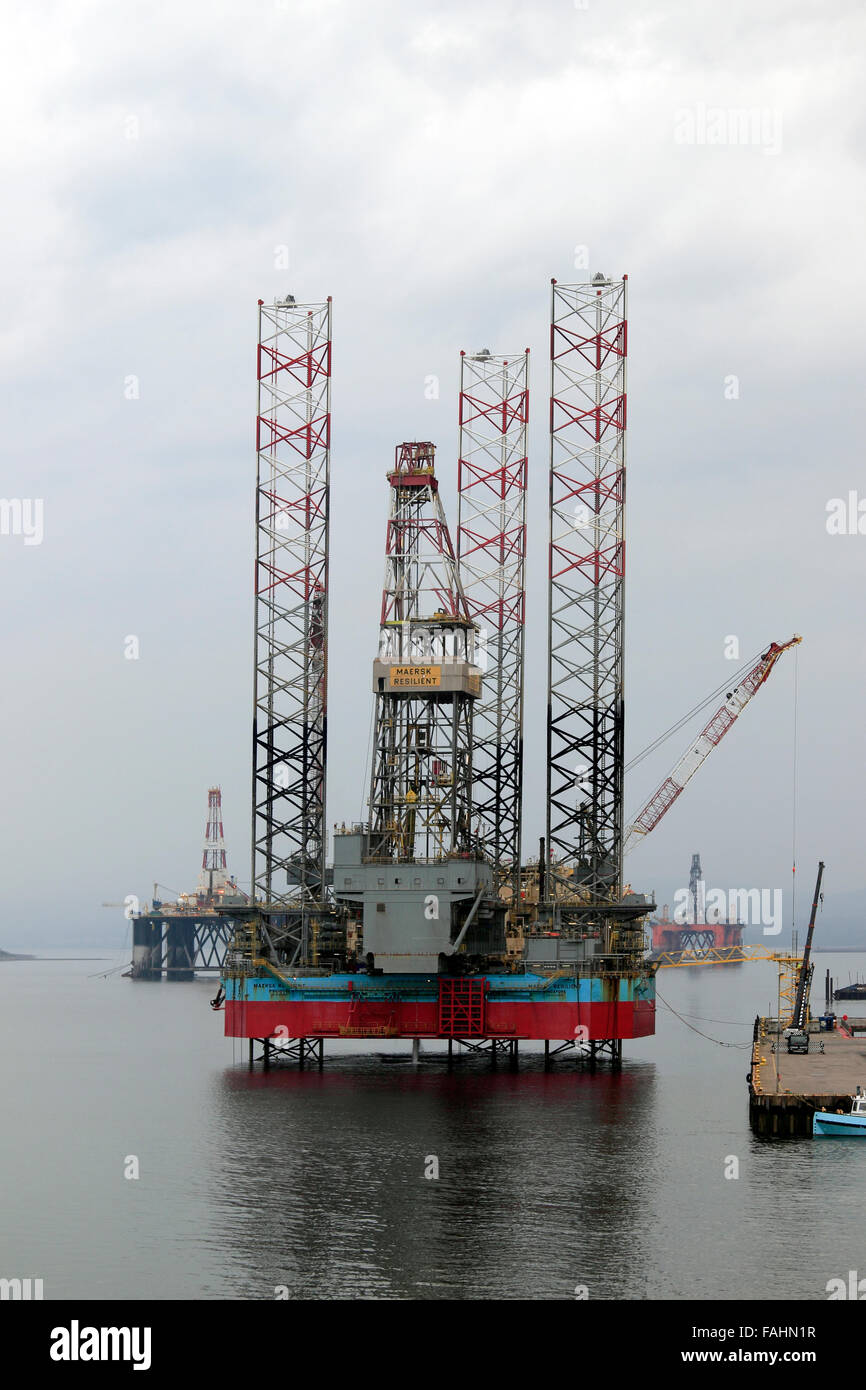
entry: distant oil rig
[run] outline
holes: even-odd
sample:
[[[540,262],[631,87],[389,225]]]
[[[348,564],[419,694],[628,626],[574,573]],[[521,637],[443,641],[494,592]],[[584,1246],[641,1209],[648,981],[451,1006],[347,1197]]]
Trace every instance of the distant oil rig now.
[[[705,897],[705,888],[699,853],[691,857],[687,910],[683,917],[678,914],[671,920],[667,904],[663,907],[661,917],[650,920],[652,953],[654,959],[679,953],[698,961],[711,959],[716,952],[742,947],[743,923],[708,914]]]
[[[175,902],[163,902],[159,896],[159,885],[154,883],[153,900],[143,911],[132,915],[133,958],[130,973],[133,979],[184,982],[192,980],[196,972],[218,972],[222,967],[234,928],[225,914],[249,903],[249,899],[228,873],[221,809],[221,788],[212,786],[208,791],[208,811],[200,876],[195,892],[178,896]]]

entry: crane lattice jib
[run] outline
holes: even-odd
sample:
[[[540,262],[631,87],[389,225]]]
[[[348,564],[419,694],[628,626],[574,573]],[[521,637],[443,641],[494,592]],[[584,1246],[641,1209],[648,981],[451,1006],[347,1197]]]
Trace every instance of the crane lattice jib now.
[[[648,834],[661,820],[706,758],[729,730],[757,691],[766,681],[779,658],[784,652],[801,641],[797,635],[783,644],[772,643],[752,669],[727,697],[724,703],[713,715],[671,773],[649,799],[629,827],[626,842],[627,849],[638,837]]]

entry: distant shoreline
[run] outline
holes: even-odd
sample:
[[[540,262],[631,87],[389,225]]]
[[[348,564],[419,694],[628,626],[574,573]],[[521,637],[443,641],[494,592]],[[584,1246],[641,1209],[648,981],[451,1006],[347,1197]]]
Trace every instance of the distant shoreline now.
[[[110,959],[110,957],[49,957],[10,953],[0,950],[0,963],[6,962],[27,961],[62,962],[85,961],[90,962]]]
[[[866,952],[866,946],[857,947],[855,946],[813,946],[813,954],[837,953],[854,954],[860,954]]]

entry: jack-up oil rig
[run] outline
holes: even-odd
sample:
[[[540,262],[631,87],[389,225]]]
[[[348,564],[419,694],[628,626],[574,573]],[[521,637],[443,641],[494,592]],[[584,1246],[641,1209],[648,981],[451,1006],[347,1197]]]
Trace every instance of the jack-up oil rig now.
[[[236,928],[215,1007],[224,1005],[225,1035],[262,1044],[266,1066],[274,1056],[321,1061],[325,1038],[393,1038],[430,1039],[515,1056],[521,1040],[543,1040],[546,1058],[567,1049],[621,1061],[622,1040],[655,1032],[654,966],[645,961],[643,920],[655,904],[622,884],[624,703],[623,655],[627,282],[596,274],[589,283],[551,286],[546,826],[536,865],[521,858],[528,388],[529,352],[460,354],[457,546],[445,520],[431,442],[400,443],[387,476],[390,494],[379,640],[372,671],[375,729],[367,821],[335,831],[332,870],[328,868],[325,810],[327,726],[332,303],[259,302],[252,900],[233,913]]]

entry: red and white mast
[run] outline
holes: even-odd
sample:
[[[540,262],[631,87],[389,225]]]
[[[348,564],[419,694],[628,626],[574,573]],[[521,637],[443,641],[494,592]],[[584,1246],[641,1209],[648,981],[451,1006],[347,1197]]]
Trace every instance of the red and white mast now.
[[[493,862],[495,887],[510,884],[513,901],[519,898],[523,761],[523,674],[524,670],[528,387],[529,351],[503,357],[484,350],[472,355],[461,353],[459,414],[458,509],[457,556],[469,616],[479,627],[478,662],[484,674],[484,689],[474,708],[473,805],[478,836],[485,854]]]
[[[228,884],[227,863],[221,809],[221,788],[213,787],[208,790],[208,815],[206,825],[202,864],[197,893],[211,899]]]
[[[252,879],[254,896],[268,904],[295,910],[278,914],[268,928],[270,944],[294,956],[304,951],[308,912],[325,898],[325,818],[327,630],[330,456],[331,302],[298,304],[291,295],[270,305],[259,301],[256,533],[256,589]]]
[[[626,422],[627,282],[596,274],[589,283],[566,285],[552,281],[551,313],[550,492],[547,845],[552,859],[573,869],[570,882],[583,888],[594,902],[617,897],[621,880],[624,719],[623,635],[625,556],[625,448]]]

